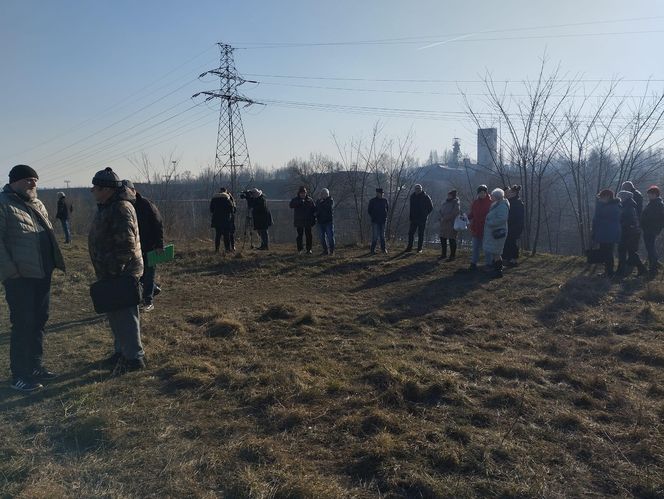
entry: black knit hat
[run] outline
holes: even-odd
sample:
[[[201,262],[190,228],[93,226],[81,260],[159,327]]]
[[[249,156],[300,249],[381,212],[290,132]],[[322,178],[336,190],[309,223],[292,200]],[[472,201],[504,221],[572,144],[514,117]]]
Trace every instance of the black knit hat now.
[[[487,193],[488,193],[488,188],[485,184],[481,185],[477,188],[477,192],[478,194],[483,191]]]
[[[39,177],[37,173],[34,169],[27,165],[15,165],[9,173],[9,183],[13,183],[20,180],[28,178],[34,178],[38,179]]]
[[[98,171],[94,176],[92,180],[92,185],[100,187],[117,188],[122,186],[122,182],[116,173],[109,167],[108,167],[103,170]]]
[[[122,184],[126,187],[131,189],[135,189],[133,182],[130,180],[122,180]]]

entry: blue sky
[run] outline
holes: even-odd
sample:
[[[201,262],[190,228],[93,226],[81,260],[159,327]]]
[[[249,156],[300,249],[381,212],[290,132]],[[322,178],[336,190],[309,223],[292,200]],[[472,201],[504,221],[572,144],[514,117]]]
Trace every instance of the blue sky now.
[[[318,43],[403,38],[412,43],[243,49],[236,52],[236,66],[246,75],[382,79],[476,80],[489,69],[496,79],[520,80],[534,76],[545,49],[552,64],[561,63],[564,72],[589,78],[664,79],[660,56],[664,40],[664,31],[664,2],[637,0],[481,1],[465,2],[380,0],[320,2],[304,1],[262,2],[208,1],[57,1],[1,0],[0,11],[0,176],[20,161],[38,169],[44,185],[60,187],[67,178],[75,185],[87,185],[94,171],[110,165],[123,176],[137,179],[137,172],[126,158],[143,150],[159,165],[161,156],[175,150],[182,169],[195,172],[212,162],[215,148],[217,111],[213,105],[192,108],[191,94],[215,86],[214,80],[200,81],[194,79],[219,58],[214,42],[225,41],[244,48],[256,43],[291,42]],[[312,151],[336,156],[332,132],[342,140],[368,134],[375,120],[382,119],[387,134],[401,137],[413,126],[418,157],[425,158],[431,149],[444,150],[458,135],[463,151],[475,157],[474,127],[460,113],[434,120],[419,119],[411,115],[395,117],[318,111],[270,105],[252,107],[242,112],[252,163],[267,167],[281,166],[291,157],[307,157]],[[262,83],[243,87],[244,94],[255,99],[372,107],[418,109],[459,113],[465,109],[458,88],[470,93],[482,93],[479,82],[443,83],[318,80],[247,76]],[[619,93],[642,92],[643,82],[624,82]],[[453,40],[424,50],[430,41]],[[482,107],[482,96],[474,96],[475,105]],[[433,35],[427,42],[412,38]],[[482,31],[520,29],[486,34]],[[604,21],[644,18],[616,23]],[[588,23],[561,27],[546,26]]]

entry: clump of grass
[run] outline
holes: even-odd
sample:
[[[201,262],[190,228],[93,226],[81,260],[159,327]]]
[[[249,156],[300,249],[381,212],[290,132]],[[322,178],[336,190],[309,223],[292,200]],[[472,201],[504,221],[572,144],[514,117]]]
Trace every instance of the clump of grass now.
[[[664,284],[660,283],[655,283],[651,282],[646,285],[644,290],[641,295],[643,299],[650,302],[659,303],[664,303]]]
[[[102,416],[96,415],[89,415],[87,416],[76,416],[64,427],[60,435],[61,442],[68,451],[82,453],[98,449],[103,445],[108,445],[111,441],[108,432],[108,423]]]
[[[246,334],[246,329],[243,323],[234,319],[222,318],[218,318],[206,326],[206,335],[212,338],[229,338]]]
[[[581,418],[577,414],[571,413],[565,413],[554,416],[551,421],[551,424],[556,428],[561,431],[573,432],[581,430],[583,427],[583,423]]]
[[[284,320],[293,319],[297,315],[295,310],[291,307],[286,305],[279,304],[271,306],[266,310],[263,313],[260,317],[259,320],[266,322],[274,320]]]
[[[318,323],[318,318],[311,312],[306,312],[295,319],[293,323],[294,326],[299,326],[314,325]]]

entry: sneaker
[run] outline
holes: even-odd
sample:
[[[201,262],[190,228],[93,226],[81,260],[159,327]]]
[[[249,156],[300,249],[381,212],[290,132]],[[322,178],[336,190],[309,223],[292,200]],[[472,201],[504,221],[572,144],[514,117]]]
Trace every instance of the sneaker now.
[[[422,254],[423,252],[423,250],[422,249],[418,249],[417,252],[417,254]]]
[[[382,252],[384,254],[388,254],[388,250],[387,249],[383,249]]]
[[[145,304],[143,308],[143,312],[149,312],[153,310],[154,308],[154,304],[152,303],[148,304]]]
[[[161,287],[155,284],[153,294],[154,297],[158,296],[161,292],[162,291]]]
[[[13,380],[10,386],[13,389],[21,392],[28,393],[36,391],[42,389],[43,385],[37,382],[23,378],[17,377],[13,379]]]
[[[34,369],[32,373],[32,377],[36,380],[43,381],[47,381],[55,379],[58,377],[58,374],[51,371],[42,366]]]

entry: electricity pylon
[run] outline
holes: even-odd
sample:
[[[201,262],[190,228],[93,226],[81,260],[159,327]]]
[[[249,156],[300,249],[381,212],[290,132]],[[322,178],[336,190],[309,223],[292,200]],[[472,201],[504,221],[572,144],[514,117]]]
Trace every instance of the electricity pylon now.
[[[258,83],[251,80],[247,80],[240,76],[236,69],[233,56],[234,48],[228,44],[218,43],[220,50],[220,60],[219,67],[202,73],[199,78],[211,74],[219,76],[220,83],[219,90],[199,92],[191,97],[194,98],[200,95],[206,95],[206,102],[216,98],[221,100],[215,159],[215,175],[223,175],[228,173],[230,177],[230,189],[233,194],[237,194],[239,174],[243,171],[250,171],[251,165],[240,110],[239,103],[244,103],[244,107],[259,103],[244,96],[238,92],[238,87],[245,83]]]

